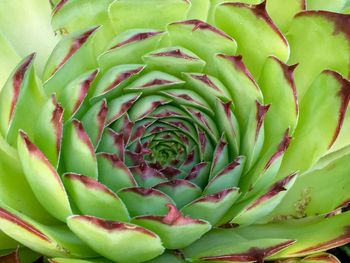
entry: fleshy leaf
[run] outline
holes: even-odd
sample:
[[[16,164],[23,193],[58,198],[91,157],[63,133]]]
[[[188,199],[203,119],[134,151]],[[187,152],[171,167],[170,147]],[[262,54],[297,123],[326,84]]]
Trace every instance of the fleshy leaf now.
[[[18,54],[16,52],[13,47],[5,37],[4,35],[0,33],[0,57],[2,58],[0,64],[0,92],[8,77],[17,65],[19,62],[20,58]]]
[[[246,4],[238,3],[222,3],[216,8],[215,17],[215,24],[221,29],[237,40],[238,48],[237,53],[242,55],[245,63],[254,76],[258,79],[262,67],[267,57],[274,55],[282,61],[285,62],[289,59],[289,46],[287,41],[268,15],[265,8],[265,2],[260,4],[251,6]],[[256,47],[256,43],[260,43],[259,48]]]
[[[167,215],[163,216],[143,216],[134,218],[132,222],[138,225],[140,225],[152,231],[158,235],[161,239],[163,243],[165,248],[170,249],[177,249],[186,247],[201,237],[202,235],[210,230],[211,226],[208,222],[201,220],[197,219],[193,219],[189,217],[185,217],[179,212],[175,206],[168,204],[169,211]]]
[[[59,98],[62,91],[67,84],[78,76],[97,67],[97,62],[95,56],[94,58],[92,43],[93,45],[94,37],[99,28],[97,26],[89,29],[77,32],[67,36],[58,43],[47,62],[43,75],[43,80],[45,81],[44,86],[46,93],[50,95],[55,92]]]
[[[341,11],[348,1],[346,0],[335,0],[331,1],[323,0],[306,0],[307,4],[307,9],[310,10],[324,10],[333,12],[337,12]]]
[[[282,32],[287,32],[291,22],[294,16],[298,13],[306,9],[306,1],[308,0],[286,0],[282,1],[276,0],[267,0],[266,3],[266,8],[269,15],[272,19],[273,21],[278,27]]]
[[[101,139],[105,126],[107,118],[108,110],[107,104],[106,100],[101,100],[101,101],[92,106],[89,110],[84,116],[81,121],[83,126],[91,141],[94,146],[95,150],[96,149]]]
[[[284,176],[289,173],[298,170],[302,172],[306,170],[316,163],[336,141],[342,126],[350,98],[350,84],[348,80],[342,78],[338,73],[327,70],[320,74],[309,89],[301,103],[300,108],[300,115],[298,125],[294,135],[294,139],[285,154],[281,168],[279,172],[279,177]],[[324,121],[326,118],[327,122]]]
[[[188,252],[191,253],[202,251],[206,251],[208,247],[216,247],[225,246],[228,244],[236,244],[245,241],[255,242],[256,240],[267,239],[284,239],[295,240],[295,243],[289,241],[289,247],[274,255],[266,259],[271,260],[293,257],[299,257],[327,250],[348,243],[350,238],[349,227],[349,222],[350,212],[326,218],[322,216],[305,218],[296,220],[285,220],[264,224],[250,225],[246,227],[242,227],[228,226],[228,228],[216,229],[206,234],[198,241],[188,248]]]
[[[190,4],[188,1],[180,0],[164,0],[160,2],[157,0],[150,0],[143,2],[136,2],[132,0],[120,0],[113,2],[109,8],[109,14],[114,28],[116,32],[120,33],[129,29],[138,28],[144,28],[165,29],[166,25],[173,21],[185,20]],[[154,19],[154,14],[157,14],[157,19]]]
[[[128,224],[112,221],[107,221],[93,217],[87,216],[71,216],[67,222],[69,227],[83,240],[96,251],[103,256],[114,261],[129,262],[140,262],[149,260],[163,253],[164,249],[161,242],[160,238],[152,232],[141,227],[132,224]]]
[[[51,215],[64,222],[69,215],[71,215],[71,209],[65,189],[59,176],[55,169],[42,152],[31,142],[29,138],[24,132],[20,131],[18,138],[18,152],[25,175],[34,193],[40,202]]]
[[[34,142],[44,154],[53,166],[57,168],[60,156],[61,150],[61,145],[63,129],[63,109],[60,104],[57,103],[55,95],[53,95],[50,100],[48,100],[43,109],[38,119],[34,134]]]
[[[16,150],[9,146],[0,135],[0,156],[1,154],[0,163],[0,199],[2,203],[18,211],[21,211],[32,218],[41,222],[49,224],[57,224],[58,220],[51,216],[42,206],[38,201],[31,188],[26,177],[23,173],[23,170]]]
[[[294,132],[297,122],[299,111],[299,107],[296,88],[293,75],[296,65],[289,66],[274,57],[269,57],[265,63],[259,81],[259,85],[264,96],[264,102],[270,105],[268,112],[266,114],[264,122],[264,147],[263,152],[265,152],[268,147],[279,144],[280,140],[287,129],[290,129],[290,133]]]
[[[230,55],[234,55],[236,51],[237,47],[236,41],[226,34],[220,30],[202,21],[198,20],[187,20],[170,24],[167,29],[169,34],[170,42],[174,45],[179,45],[186,48],[190,50],[196,54],[202,59],[206,62],[206,71],[212,74],[216,72],[214,65],[214,54],[219,53],[224,53]]]
[[[57,90],[58,99],[64,109],[64,116],[66,121],[78,115],[79,111],[84,110],[84,103],[87,104],[86,99],[88,95],[93,82],[97,76],[99,70],[93,70],[91,71],[85,72],[81,75],[79,75],[70,82],[61,90]]]
[[[174,203],[169,196],[165,194],[158,190],[150,188],[131,187],[129,188],[125,188],[119,191],[118,195],[122,200],[128,208],[131,217],[147,215],[164,215],[167,213],[166,204],[174,204]]]
[[[35,64],[39,74],[41,75],[46,61],[59,38],[60,37],[55,36],[50,24],[51,15],[50,14],[51,9],[50,8],[49,1],[43,0],[32,0],[24,2],[16,1],[1,1],[0,6],[0,30],[1,32],[11,44],[18,55],[23,58],[33,52],[38,52]]]
[[[329,162],[323,167],[316,168],[303,174],[299,177],[297,179],[293,187],[288,192],[285,197],[272,213],[269,216],[269,218],[301,218],[314,215],[331,213],[342,207],[347,205],[350,201],[350,196],[346,186],[349,185],[349,177],[344,175],[348,174],[350,157],[349,153],[345,154],[343,153],[340,157]],[[322,188],[322,192],[318,190]]]
[[[267,239],[267,238],[248,241],[234,234],[233,233],[231,239],[227,235],[218,236],[219,230],[214,230],[207,235],[211,237],[210,241],[206,239],[209,243],[203,243],[201,240],[188,248],[186,248],[185,253],[189,258],[197,259],[201,262],[223,262],[227,263],[232,262],[254,262],[263,263],[265,258],[275,254],[289,246],[293,243],[293,240],[281,239]],[[236,241],[232,243],[232,239]],[[236,239],[240,240],[238,242],[235,240]],[[223,241],[227,241],[224,244]]]
[[[254,223],[263,217],[271,212],[281,201],[285,197],[289,190],[293,185],[296,179],[296,174],[292,174],[288,176],[277,182],[267,189],[268,190],[262,191],[261,195],[251,200],[244,201],[235,205],[232,211],[237,213],[232,220],[231,223],[242,225],[250,224]]]
[[[173,180],[156,185],[154,188],[159,190],[171,197],[175,202],[177,207],[180,209],[181,208],[185,205],[196,199],[201,195],[202,191],[198,186],[186,180],[174,179],[176,180]]]
[[[84,129],[82,123],[75,119],[65,125],[64,129],[63,146],[63,158],[65,166],[67,171],[82,174],[96,179],[98,174],[97,169],[97,162],[94,147],[88,135]]]
[[[349,64],[350,62],[350,33],[348,29],[350,26],[350,20],[348,15],[334,13],[323,11],[306,11],[300,13],[295,16],[292,22],[287,35],[291,48],[291,56],[288,62],[290,64],[299,64],[295,71],[295,80],[299,98],[302,99],[315,78],[324,70],[328,69],[338,72],[344,76],[348,76],[350,72]],[[330,3],[338,1],[326,1]],[[322,40],[327,39],[327,41]]]
[[[105,186],[101,184],[97,181],[91,178],[81,175],[69,173],[64,175],[64,182],[67,190],[71,198],[72,198],[79,209],[84,215],[89,215],[94,216],[108,220],[113,220],[125,222],[125,221],[129,221],[129,217],[127,209],[123,203],[118,196]]]
[[[32,137],[36,119],[41,111],[41,107],[45,104],[45,95],[39,82],[35,74],[33,63],[35,54],[32,54],[23,59],[8,79],[0,94],[0,127],[3,135],[11,145],[15,145],[18,132],[19,129],[24,129]]]
[[[137,184],[130,171],[126,165],[114,154],[102,153],[98,153],[97,157],[99,176],[99,181],[109,187],[112,191],[117,192],[123,188],[136,186]]]
[[[237,188],[233,188],[231,189],[226,189],[218,193],[201,197],[189,204],[182,208],[181,212],[185,215],[187,215],[193,218],[199,218],[207,221],[211,223],[211,225],[215,225],[220,219],[231,207],[237,199],[239,197],[239,193]]]
[[[18,241],[25,246],[39,253],[54,257],[68,257],[70,256],[83,258],[96,256],[96,254],[84,244],[71,232],[67,228],[59,227],[47,227],[8,207],[1,205],[0,210],[0,230],[1,230],[8,235]]]

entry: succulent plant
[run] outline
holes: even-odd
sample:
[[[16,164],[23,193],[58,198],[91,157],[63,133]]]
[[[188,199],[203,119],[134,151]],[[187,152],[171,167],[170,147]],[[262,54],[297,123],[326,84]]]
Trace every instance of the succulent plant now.
[[[350,15],[347,0],[266,0],[226,1],[222,0],[53,0],[2,0],[0,6],[0,108],[0,262],[40,262],[47,260],[52,263],[131,262],[243,262],[324,263],[339,262],[336,257],[323,252],[350,242],[350,211],[341,211],[350,201],[350,114],[348,108],[350,97]]]

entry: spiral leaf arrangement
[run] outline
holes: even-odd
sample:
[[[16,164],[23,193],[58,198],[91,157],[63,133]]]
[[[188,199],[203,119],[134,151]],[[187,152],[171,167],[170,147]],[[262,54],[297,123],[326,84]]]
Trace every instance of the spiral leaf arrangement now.
[[[350,212],[341,212],[349,202],[350,121],[347,109],[350,98],[350,18],[346,9],[346,1],[296,0],[241,1],[201,0],[62,0],[52,2],[52,27],[61,38],[46,61],[44,53],[26,55],[5,81],[0,96],[0,262],[32,262],[43,257],[53,263],[114,262],[260,262],[270,260],[278,262],[339,262],[334,256],[321,252],[350,242]],[[11,38],[11,29],[3,30],[5,18],[0,18],[0,57],[9,65],[21,56]],[[5,2],[0,7],[18,8],[21,1]],[[33,0],[33,7],[43,8],[44,4]]]

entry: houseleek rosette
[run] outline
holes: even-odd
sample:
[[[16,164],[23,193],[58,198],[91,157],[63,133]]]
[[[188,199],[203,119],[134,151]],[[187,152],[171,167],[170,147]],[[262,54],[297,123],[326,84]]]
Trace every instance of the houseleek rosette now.
[[[51,1],[52,12],[51,23],[56,36],[50,31],[49,3],[43,0],[17,1],[0,1],[0,83],[3,87],[0,94],[0,262],[33,262],[43,256],[51,262],[261,262],[265,261],[317,263],[338,262],[336,257],[322,252],[350,241],[350,213],[341,210],[350,201],[350,135],[350,116],[347,110],[350,97],[350,16],[346,14],[347,1],[300,0],[236,1],[206,0],[71,0]]]

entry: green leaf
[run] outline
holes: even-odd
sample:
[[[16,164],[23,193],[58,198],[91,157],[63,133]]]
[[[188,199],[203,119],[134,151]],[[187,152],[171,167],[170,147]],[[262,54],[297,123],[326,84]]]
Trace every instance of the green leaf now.
[[[92,143],[81,122],[75,119],[70,122],[66,124],[64,128],[63,149],[62,153],[64,162],[67,172],[72,172],[85,175],[96,179],[98,175],[97,166],[97,162],[93,144]]]
[[[267,57],[271,56],[275,56],[285,63],[288,60],[290,52],[288,42],[272,21],[268,15],[265,8],[265,2],[258,5],[250,5],[239,3],[222,3],[216,8],[215,17],[215,25],[231,36],[237,41],[238,47],[237,53],[243,56],[243,59],[248,68],[252,73],[254,77],[258,78],[260,74],[263,65]],[[260,43],[258,49],[256,43]]]
[[[70,196],[73,200],[77,206],[80,211],[85,215],[89,215],[94,216],[108,220],[113,220],[125,222],[125,221],[129,221],[129,217],[127,209],[123,203],[118,196],[105,186],[101,184],[97,181],[91,178],[81,175],[69,173],[64,175],[64,183],[67,190]]]
[[[20,131],[18,138],[18,152],[23,169],[26,177],[35,195],[43,206],[51,215],[64,222],[69,215],[71,215],[71,210],[67,194],[60,178],[54,167],[50,163],[43,153],[31,142],[29,138],[24,132]]]
[[[71,34],[62,39],[57,45],[51,54],[48,60],[43,74],[44,86],[46,93],[50,95],[55,92],[59,98],[63,90],[73,79],[82,74],[97,67],[97,62],[93,50],[94,37],[100,28],[98,27],[94,27]]]
[[[51,216],[42,206],[38,201],[31,188],[23,172],[17,151],[8,145],[0,135],[0,202],[19,211],[21,211],[32,218],[41,222],[49,224],[57,224],[58,220]]]
[[[149,263],[170,263],[168,262],[175,263],[183,263],[187,262],[181,252],[174,250],[173,251],[169,250],[168,252],[165,252],[161,255],[149,261],[146,262]]]
[[[109,8],[109,15],[113,25],[114,30],[119,33],[123,32],[129,29],[142,28],[165,29],[167,24],[174,21],[184,20],[186,18],[190,5],[189,1],[177,0],[164,0],[160,2],[157,0],[148,0],[140,2],[136,2],[132,0],[119,0],[112,3]],[[153,14],[157,14],[156,18]]]
[[[172,45],[178,45],[188,49],[193,52],[206,62],[206,67],[205,71],[213,75],[217,71],[214,65],[214,55],[217,53],[224,53],[230,55],[234,55],[236,51],[237,47],[236,41],[220,30],[206,23],[199,20],[187,20],[185,21],[175,22],[170,24],[167,28],[169,39]]]
[[[306,216],[311,216],[321,214],[326,214],[345,206],[350,200],[349,192],[345,186],[349,185],[350,178],[346,176],[349,172],[350,153],[342,153],[340,157],[331,161],[324,166],[312,170],[305,173],[298,177],[294,185],[288,192],[283,200],[269,216],[269,218],[302,218]]]
[[[344,76],[348,76],[350,71],[349,65],[350,61],[350,46],[349,42],[350,34],[347,29],[350,25],[350,21],[347,15],[340,14],[322,11],[306,11],[300,13],[294,17],[288,32],[287,36],[291,49],[291,55],[288,64],[299,64],[295,71],[295,81],[298,91],[298,95],[301,101],[314,80],[321,72],[327,69],[338,72]],[[326,1],[331,3],[339,1]],[[328,41],[322,41],[326,39]]]
[[[8,250],[8,249],[12,250],[18,247],[19,243],[4,233],[5,232],[0,231],[0,250]],[[1,260],[1,256],[0,258]]]
[[[182,208],[181,211],[184,215],[188,215],[192,218],[196,218],[201,219],[208,221],[211,225],[215,225],[221,218],[231,207],[239,197],[239,192],[237,188],[232,188],[230,189],[226,189],[218,193],[201,197],[195,200],[191,203]]]
[[[96,256],[96,253],[92,251],[84,244],[71,232],[66,228],[61,226],[57,227],[50,227],[40,224],[34,220],[6,206],[2,205],[0,207],[0,229],[5,233],[25,246],[41,254],[53,257],[76,257],[87,258]]]
[[[267,0],[266,3],[266,8],[269,15],[272,19],[273,21],[283,33],[287,32],[291,22],[294,16],[298,13],[306,9],[306,5],[309,8],[306,4],[306,0],[286,0],[282,1],[276,0]]]
[[[150,188],[131,187],[129,188],[125,188],[119,191],[118,195],[122,200],[125,204],[129,211],[131,217],[147,215],[165,215],[167,212],[166,204],[174,204],[174,201],[167,195],[158,190]]]
[[[154,188],[159,190],[166,194],[170,197],[175,201],[177,207],[180,209],[185,205],[191,202],[196,199],[200,196],[202,192],[201,188],[194,184],[186,180],[176,179],[167,182],[161,183],[153,187]]]
[[[230,239],[227,235],[220,235],[220,230],[215,230],[203,237],[208,243],[204,243],[200,240],[189,247],[185,249],[185,255],[197,262],[263,262],[266,257],[273,255],[289,246],[293,243],[293,240],[283,239],[268,239],[266,238],[248,241],[234,234],[232,234]],[[206,239],[210,235],[210,240]]]
[[[121,99],[130,96],[126,95],[123,96],[123,88],[129,84],[142,74],[143,70],[144,70],[145,66],[138,64],[130,64],[126,65],[119,65],[111,68],[100,78],[96,86],[93,97],[90,102],[94,102],[103,98],[112,99],[113,97],[112,104],[117,107],[115,101],[123,100]]]
[[[188,19],[198,19],[204,21],[208,20],[207,19],[209,9],[211,5],[212,0],[191,0],[191,7],[188,13],[187,18]]]
[[[57,103],[55,94],[45,104],[41,113],[39,116],[34,133],[34,142],[47,158],[56,169],[58,166],[61,150],[61,145],[63,129],[63,109],[60,104]]]
[[[48,260],[49,263],[112,263],[112,261],[106,259],[100,258],[102,259],[88,259],[84,260],[80,259],[64,258],[53,258]]]
[[[264,103],[269,104],[270,106],[268,112],[266,114],[264,122],[264,143],[263,154],[269,147],[278,145],[286,130],[290,129],[291,135],[294,131],[297,124],[299,111],[299,107],[296,88],[293,75],[296,65],[288,66],[276,58],[274,57],[268,57],[264,66],[258,83],[264,96]]]
[[[207,232],[211,229],[211,225],[207,222],[202,220],[197,219],[193,219],[189,217],[183,217],[181,213],[179,212],[175,206],[168,204],[169,211],[167,215],[163,216],[142,216],[134,218],[132,222],[138,225],[140,225],[152,231],[158,235],[161,239],[163,243],[165,248],[170,249],[177,249],[186,247],[200,238],[203,234]]]
[[[57,90],[57,95],[58,99],[62,106],[64,110],[64,116],[65,122],[76,116],[80,113],[85,110],[85,105],[88,104],[87,99],[89,92],[93,82],[96,78],[99,72],[98,70],[90,70],[92,71],[85,72],[81,75],[75,78],[70,82],[61,90]]]
[[[267,256],[266,260],[273,260],[292,257],[298,257],[324,251],[334,247],[340,246],[347,243],[350,239],[349,224],[350,212],[326,218],[321,216],[295,220],[286,220],[278,222],[264,224],[250,225],[246,227],[238,227],[232,226],[231,228],[217,229],[211,231],[205,235],[198,241],[185,250],[186,256],[191,257],[195,256],[201,253],[207,253],[208,249],[213,249],[218,248],[218,252],[221,252],[220,248],[228,247],[228,244],[233,244],[234,248],[238,244],[245,242],[256,244],[254,246],[258,248],[262,245],[264,246],[274,240],[285,240],[282,247],[277,246],[278,250],[273,251],[278,253],[271,256],[271,254],[261,254],[264,250],[259,253],[254,253],[255,256]],[[283,248],[284,250],[277,252]],[[293,239],[296,242],[293,244]]]
[[[37,53],[36,65],[39,75],[41,75],[45,64],[52,50],[59,39],[59,37],[55,36],[50,24],[51,16],[51,9],[48,1],[44,0],[31,0],[23,2],[17,1],[6,0],[0,2],[0,31],[9,42],[19,56],[23,58],[34,52]],[[0,56],[3,60],[4,56]]]
[[[340,12],[346,4],[349,1],[347,0],[335,0],[331,1],[323,0],[307,0],[307,9],[310,10],[325,10],[333,12]]]
[[[106,100],[100,100],[102,101],[98,102],[94,105],[92,105],[90,109],[84,115],[81,121],[83,126],[91,141],[94,146],[95,150],[97,148],[102,136],[102,134],[104,130],[107,119],[108,109]]]
[[[45,102],[45,95],[40,84],[35,74],[33,65],[34,53],[23,59],[8,79],[0,94],[0,128],[3,135],[11,145],[15,145],[18,132],[19,129],[24,129],[31,137],[33,134],[37,116],[38,116]]]
[[[334,143],[340,131],[350,98],[350,82],[343,78],[337,73],[332,71],[326,70],[318,76],[309,89],[301,103],[300,108],[300,115],[298,125],[294,134],[294,138],[285,154],[281,168],[278,176],[282,177],[291,172],[298,170],[302,172],[313,166],[327,151]]]
[[[0,35],[0,57],[2,58],[0,62],[0,92],[8,77],[17,65],[19,62],[20,58],[19,56],[14,49],[14,48],[5,37],[1,32]]]
[[[160,46],[160,42],[164,35],[164,32],[160,31],[141,29],[132,29],[117,35],[110,44],[108,49],[102,54],[98,58],[98,63],[103,73],[112,68],[118,65],[131,64],[143,64],[142,56],[154,50]],[[122,66],[115,69],[118,73],[117,69],[122,69],[130,66]],[[120,1],[115,2],[119,3]]]
[[[67,222],[69,227],[83,240],[96,251],[103,256],[114,261],[127,262],[140,262],[149,260],[163,253],[164,249],[161,242],[160,238],[152,232],[136,225],[104,220],[88,216],[71,216]]]
[[[244,134],[246,127],[247,120],[251,113],[252,109],[256,108],[256,101],[262,102],[262,94],[257,84],[244,64],[241,56],[229,56],[222,54],[216,55],[215,65],[218,69],[219,74],[218,75],[219,78],[226,87],[232,99],[235,106],[235,115],[237,118],[241,128],[240,129],[242,134]]]
[[[98,167],[99,177],[99,181],[108,187],[116,193],[123,188],[136,186],[137,184],[130,171],[126,165],[117,156],[117,155],[105,153],[98,153],[97,156]]]
[[[292,174],[279,181],[274,184],[266,190],[261,192],[263,193],[252,199],[248,200],[238,203],[232,208],[232,212],[235,214],[233,218],[230,223],[241,225],[251,224],[254,223],[268,214],[277,206],[286,195],[295,182],[297,174]]]
[[[210,180],[208,184],[204,190],[204,195],[208,195],[217,193],[222,191],[227,188],[230,188],[238,186],[238,183],[242,173],[245,162],[245,158],[244,156],[240,156],[236,158],[229,164],[220,171]]]
[[[63,34],[68,34],[94,26],[102,26],[101,30],[97,32],[95,45],[96,47],[96,56],[101,51],[114,36],[112,25],[108,15],[108,9],[113,0],[85,0],[83,3],[79,0],[71,0],[67,1],[62,1],[53,9],[53,13],[51,23],[54,30]]]
[[[144,64],[147,64],[147,67],[152,70],[158,70],[175,76],[181,78],[181,72],[202,72],[204,67],[206,63],[202,60],[195,54],[187,49],[180,46],[173,46],[165,48],[158,49],[147,54],[143,57]]]

